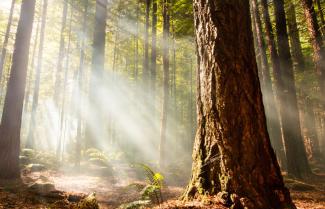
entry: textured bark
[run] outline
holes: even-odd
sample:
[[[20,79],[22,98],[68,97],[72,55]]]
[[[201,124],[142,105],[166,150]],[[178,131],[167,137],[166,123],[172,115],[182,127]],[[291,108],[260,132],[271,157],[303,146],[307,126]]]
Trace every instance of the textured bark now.
[[[224,204],[232,208],[265,209],[295,208],[290,198],[289,192],[284,186],[279,167],[268,136],[257,67],[255,59],[249,12],[249,5],[248,0],[219,1],[204,1],[194,0],[194,7],[195,23],[198,52],[198,89],[197,93],[198,127],[193,156],[192,178],[187,190],[185,197],[192,198],[198,195],[217,194],[222,199]]]
[[[287,161],[287,170],[289,174],[299,178],[310,175],[311,171],[308,162],[305,149],[301,132],[300,120],[299,116],[294,76],[293,69],[293,65],[290,52],[285,13],[283,0],[274,0],[274,11],[276,18],[276,31],[279,55],[279,59],[281,68],[278,75],[278,80],[282,80],[282,87],[278,93],[280,98],[280,105],[279,105],[285,146]],[[287,111],[289,107],[290,111]]]
[[[39,96],[40,77],[42,68],[43,58],[43,50],[45,33],[46,21],[47,12],[48,0],[44,0],[43,2],[42,15],[42,19],[40,35],[40,40],[38,52],[38,61],[36,71],[36,76],[34,86],[33,99],[32,106],[32,110],[30,124],[27,140],[26,145],[27,148],[33,148],[34,146],[34,134],[36,122],[36,113],[38,104]]]
[[[167,115],[169,100],[169,40],[170,26],[169,5],[169,0],[164,0],[163,3],[163,102],[162,109],[160,137],[159,154],[159,165],[161,169],[165,168],[166,164],[166,151],[167,153],[166,141],[167,135],[166,137],[167,127]]]
[[[288,0],[287,11],[288,29],[290,40],[291,49],[292,53],[292,57],[293,59],[296,64],[296,68],[301,71],[304,70],[305,65],[304,61],[304,57],[302,53],[302,50],[300,40],[299,32],[296,19],[296,14],[295,7],[292,1],[293,0]]]
[[[63,63],[65,52],[65,40],[64,36],[66,28],[67,15],[68,5],[68,0],[64,0],[62,15],[61,25],[60,40],[59,54],[57,64],[56,74],[54,90],[54,100],[57,104],[58,103],[60,95],[61,80],[62,78],[61,74],[62,74]]]
[[[14,48],[13,59],[6,97],[2,116],[0,130],[0,178],[9,178],[7,179],[18,178],[20,175],[19,163],[20,141],[20,133],[24,96],[26,81],[29,49],[34,17],[35,5],[35,0],[22,0],[21,13],[18,25]]]
[[[275,101],[270,73],[269,65],[268,64],[266,52],[266,48],[262,33],[262,25],[260,17],[260,13],[258,7],[257,0],[252,0],[251,3],[253,13],[256,35],[259,52],[261,60],[261,78],[260,78],[262,85],[263,95],[263,99],[266,113],[267,117],[267,123],[271,141],[279,160],[283,168],[286,160],[285,156],[281,130],[280,121],[278,114],[277,105]]]
[[[89,95],[89,100],[90,108],[94,108],[98,105],[99,101],[101,95],[98,95],[96,86],[97,87],[103,84],[103,80],[102,79],[104,74],[105,54],[106,31],[107,9],[107,0],[97,0],[96,3],[95,22],[95,26],[93,38],[93,42],[92,65],[90,86]],[[91,124],[87,124],[86,131],[86,147],[97,147],[96,133],[90,128]],[[93,120],[90,121],[98,121],[99,123],[103,123],[102,117],[97,110],[94,109],[90,112],[93,112],[91,116]]]
[[[0,80],[1,80],[3,69],[5,64],[5,60],[7,51],[7,47],[9,39],[10,31],[12,23],[13,15],[14,11],[15,3],[16,0],[12,0],[10,12],[5,35],[3,44],[1,53],[0,62]]]

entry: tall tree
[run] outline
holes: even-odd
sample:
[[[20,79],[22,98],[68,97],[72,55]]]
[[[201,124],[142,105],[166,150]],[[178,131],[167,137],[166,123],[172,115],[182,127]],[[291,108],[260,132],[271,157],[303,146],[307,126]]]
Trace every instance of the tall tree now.
[[[268,136],[257,67],[255,58],[249,11],[249,4],[247,0],[224,1],[220,0],[212,1],[206,1],[194,0],[194,8],[198,62],[198,87],[197,91],[198,127],[193,156],[192,178],[186,192],[185,198],[192,198],[198,195],[212,195],[217,194],[223,200],[225,205],[232,208],[276,209],[295,208],[291,200],[289,191],[285,188],[279,167]]]
[[[319,97],[322,98],[325,96],[325,50],[321,33],[317,20],[317,17],[314,8],[312,0],[301,0],[307,22],[307,25],[313,50],[313,58],[315,66],[315,70],[318,82],[319,90],[320,88],[320,93]],[[313,140],[312,144],[316,146],[318,145],[317,138],[311,136],[311,140]],[[307,128],[312,128],[308,131],[312,133],[313,133],[314,129],[308,124],[307,124]],[[325,104],[322,100],[321,103],[322,109],[325,109]],[[315,126],[315,119],[313,119],[307,123],[312,122],[314,122],[312,126]],[[316,149],[317,151],[319,147],[314,147],[316,152]],[[313,114],[308,117],[314,116]],[[318,155],[318,151],[315,154]],[[310,110],[306,112],[311,112]]]
[[[281,118],[287,161],[287,169],[289,174],[300,178],[309,175],[311,172],[308,162],[301,132],[300,120],[299,116],[295,83],[295,80],[293,70],[293,65],[290,52],[286,19],[283,0],[274,0],[274,9],[276,24],[276,31],[280,65],[281,69],[278,73],[281,88],[278,92],[281,104],[279,106]],[[288,111],[287,107],[290,107],[290,111]]]
[[[40,40],[38,52],[38,61],[36,71],[36,76],[34,86],[32,109],[30,125],[28,136],[26,144],[26,147],[31,148],[33,148],[34,144],[34,136],[36,121],[36,114],[38,103],[39,97],[40,77],[42,68],[43,60],[43,56],[44,40],[45,34],[46,20],[47,12],[48,0],[43,0],[42,17],[40,36]]]
[[[57,102],[59,101],[60,94],[60,90],[61,82],[62,77],[61,77],[63,65],[63,61],[65,53],[65,34],[67,18],[68,2],[68,0],[64,0],[63,5],[62,18],[61,22],[60,41],[59,54],[57,64],[56,75],[55,79],[54,94],[54,101]]]
[[[99,103],[99,99],[100,95],[98,95],[96,87],[99,84],[104,84],[102,79],[104,74],[105,54],[106,29],[107,11],[107,0],[96,0],[95,23],[93,38],[93,44],[92,63],[91,78],[89,96],[91,108],[95,108],[94,104],[95,105]],[[96,142],[95,137],[96,135],[90,127],[89,128],[90,124],[87,124],[86,131],[86,147],[96,146]],[[102,121],[100,115],[97,110],[93,109],[92,117],[95,117],[96,121]]]
[[[23,0],[21,6],[21,12],[16,35],[11,71],[4,106],[0,129],[0,178],[19,178],[20,176],[19,162],[20,144],[20,133],[24,96],[26,83],[29,49],[33,24],[35,5],[35,0]]]
[[[151,88],[153,95],[153,99],[155,98],[156,76],[157,57],[157,8],[158,10],[157,0],[152,0],[152,33],[151,52]]]
[[[143,69],[143,82],[146,83],[148,82],[149,74],[149,29],[150,11],[150,0],[145,0],[145,26],[144,43],[144,52]]]
[[[7,52],[7,47],[9,39],[13,16],[15,4],[16,0],[12,0],[11,5],[9,16],[9,17],[6,30],[5,36],[2,48],[0,60],[0,79],[1,79],[4,66],[5,62],[5,60]]]
[[[289,0],[287,3],[287,15],[288,25],[288,29],[290,40],[291,49],[292,53],[292,57],[296,64],[296,68],[299,70],[303,70],[305,66],[304,57],[302,53],[302,49],[301,47],[299,31],[298,29],[296,17],[296,12],[294,2],[293,4],[292,0]]]
[[[323,34],[324,36],[325,34],[325,21],[323,12],[320,0],[315,0],[315,2],[317,6],[318,12],[321,22],[321,27],[320,27]]]
[[[166,151],[167,127],[167,123],[169,96],[169,41],[170,25],[169,4],[169,0],[164,0],[163,3],[163,47],[162,45],[163,51],[163,100],[161,118],[160,140],[159,151],[159,165],[161,169],[165,168],[166,164]]]
[[[264,91],[263,96],[263,101],[264,101],[267,118],[268,129],[271,141],[277,155],[283,168],[286,160],[284,151],[284,147],[282,141],[282,135],[281,131],[280,120],[278,116],[277,103],[275,102],[275,98],[273,90],[269,67],[267,59],[266,48],[262,32],[262,26],[259,9],[258,7],[257,0],[252,0],[251,4],[253,12],[253,24],[255,24],[255,28],[258,48],[259,53],[261,60],[261,77],[262,90]]]

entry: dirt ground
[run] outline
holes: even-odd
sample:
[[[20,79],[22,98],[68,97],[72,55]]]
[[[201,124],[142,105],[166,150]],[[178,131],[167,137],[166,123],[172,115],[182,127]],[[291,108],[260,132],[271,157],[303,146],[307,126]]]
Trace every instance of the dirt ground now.
[[[46,171],[35,172],[24,174],[21,181],[11,182],[0,182],[0,209],[9,209],[13,208],[26,209],[49,208],[73,208],[73,205],[69,207],[64,206],[64,202],[56,205],[31,193],[26,189],[26,185],[39,179],[45,179],[54,184],[56,189],[67,194],[88,194],[95,193],[101,209],[109,209],[117,208],[122,204],[131,202],[139,199],[139,192],[133,189],[127,187],[133,180],[125,178],[101,177],[82,174],[65,174],[61,172]],[[306,182],[297,181],[290,179],[286,179],[287,185],[290,189],[292,197],[298,209],[325,209],[325,175],[321,175],[316,178],[311,179]],[[207,208],[226,209],[221,205],[215,204],[211,205],[200,202],[194,202],[184,203],[176,199],[182,194],[184,187],[166,186],[161,193],[164,201],[163,205],[155,206],[155,208]]]

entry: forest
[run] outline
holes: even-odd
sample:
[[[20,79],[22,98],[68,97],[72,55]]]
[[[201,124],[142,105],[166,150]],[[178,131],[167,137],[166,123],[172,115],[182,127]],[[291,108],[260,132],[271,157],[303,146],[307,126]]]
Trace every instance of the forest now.
[[[321,0],[0,0],[0,209],[144,209],[148,208],[175,209],[325,209],[325,1]]]

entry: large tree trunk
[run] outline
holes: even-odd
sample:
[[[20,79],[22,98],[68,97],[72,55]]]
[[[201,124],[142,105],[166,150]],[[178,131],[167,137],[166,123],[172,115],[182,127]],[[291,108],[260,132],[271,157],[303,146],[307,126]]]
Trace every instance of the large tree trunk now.
[[[211,195],[219,193],[219,196],[228,207],[236,208],[263,209],[295,208],[290,198],[289,191],[285,188],[278,164],[268,136],[257,67],[255,58],[249,11],[249,4],[247,0],[225,1],[220,0],[214,1],[204,1],[194,0],[194,7],[195,22],[198,51],[198,89],[197,93],[198,127],[193,156],[192,178],[185,197],[192,198],[198,195]]]
[[[293,71],[293,64],[291,58],[287,29],[286,24],[286,19],[283,0],[274,0],[274,11],[276,18],[276,29],[280,65],[282,69],[278,72],[278,76],[277,80],[282,83],[280,84],[281,88],[278,93],[280,104],[279,106],[281,118],[287,160],[287,169],[289,174],[299,178],[312,174],[308,162],[301,132],[300,122],[298,108],[294,74]],[[291,111],[287,111],[289,107]]]
[[[64,0],[62,16],[61,27],[59,54],[57,64],[56,74],[54,90],[54,100],[57,104],[59,102],[61,82],[62,76],[61,77],[62,71],[63,61],[65,53],[65,35],[67,16],[68,4],[68,0]]]
[[[38,60],[36,72],[36,76],[34,86],[33,98],[30,125],[26,144],[27,149],[28,148],[33,148],[34,146],[34,136],[36,121],[36,115],[39,97],[40,76],[41,74],[43,59],[43,50],[45,33],[46,21],[47,12],[48,0],[44,0],[43,2],[42,15],[42,19],[40,35],[40,40],[38,54]]]
[[[267,123],[271,141],[279,160],[283,167],[285,167],[285,161],[286,161],[282,139],[282,135],[281,131],[280,120],[278,114],[277,105],[275,101],[275,97],[273,91],[272,83],[267,59],[266,48],[263,37],[262,32],[262,25],[260,17],[260,13],[258,7],[257,0],[252,0],[251,6],[252,5],[254,21],[257,40],[258,47],[261,60],[261,72],[262,78],[261,79],[263,94],[263,99],[266,113],[267,117]]]
[[[103,119],[97,109],[95,105],[98,105],[100,101],[100,96],[97,92],[97,87],[103,84],[103,80],[105,59],[105,53],[106,31],[107,7],[107,0],[97,0],[96,3],[95,22],[95,26],[93,38],[93,43],[92,66],[90,86],[89,95],[89,99],[90,109],[92,113],[89,117],[93,118],[87,123],[92,121],[96,121],[103,125]],[[96,134],[92,128],[91,129],[91,124],[87,124],[86,131],[86,147],[98,147],[96,139]]]
[[[18,25],[14,50],[11,72],[6,95],[0,129],[0,178],[18,178],[20,175],[19,163],[20,143],[20,132],[22,116],[23,105],[27,71],[29,50],[31,35],[32,31],[35,7],[35,0],[22,0],[21,13]]]
[[[5,60],[7,51],[7,47],[9,39],[11,26],[12,24],[13,15],[14,11],[15,3],[16,0],[12,0],[11,7],[9,15],[9,17],[6,30],[5,36],[2,48],[0,60],[0,78],[1,80],[3,69],[5,64]]]
[[[169,5],[169,0],[164,0],[163,5],[163,101],[161,117],[160,143],[159,148],[159,165],[161,169],[164,169],[166,165],[166,153],[167,149],[166,145],[167,133],[167,116],[169,100],[169,40],[170,26]]]
[[[290,39],[291,48],[293,60],[294,60],[296,64],[296,68],[301,71],[304,70],[305,65],[304,61],[304,57],[302,53],[302,50],[300,40],[299,32],[297,24],[295,7],[292,1],[293,0],[289,0],[288,2],[287,9],[287,13],[288,27]]]
[[[301,0],[307,22],[308,29],[310,36],[311,43],[313,48],[313,59],[314,61],[316,74],[320,91],[320,93],[319,97],[322,98],[325,96],[325,49],[323,45],[322,35],[321,34],[317,20],[316,14],[313,5],[312,0]],[[325,108],[325,104],[323,100],[321,103],[321,107],[324,111]],[[317,142],[313,142],[314,146],[315,145],[319,144]],[[310,133],[314,130],[309,130]],[[309,126],[308,126],[306,127],[313,128]],[[315,147],[317,151],[318,148]],[[314,119],[311,121],[315,121]]]

